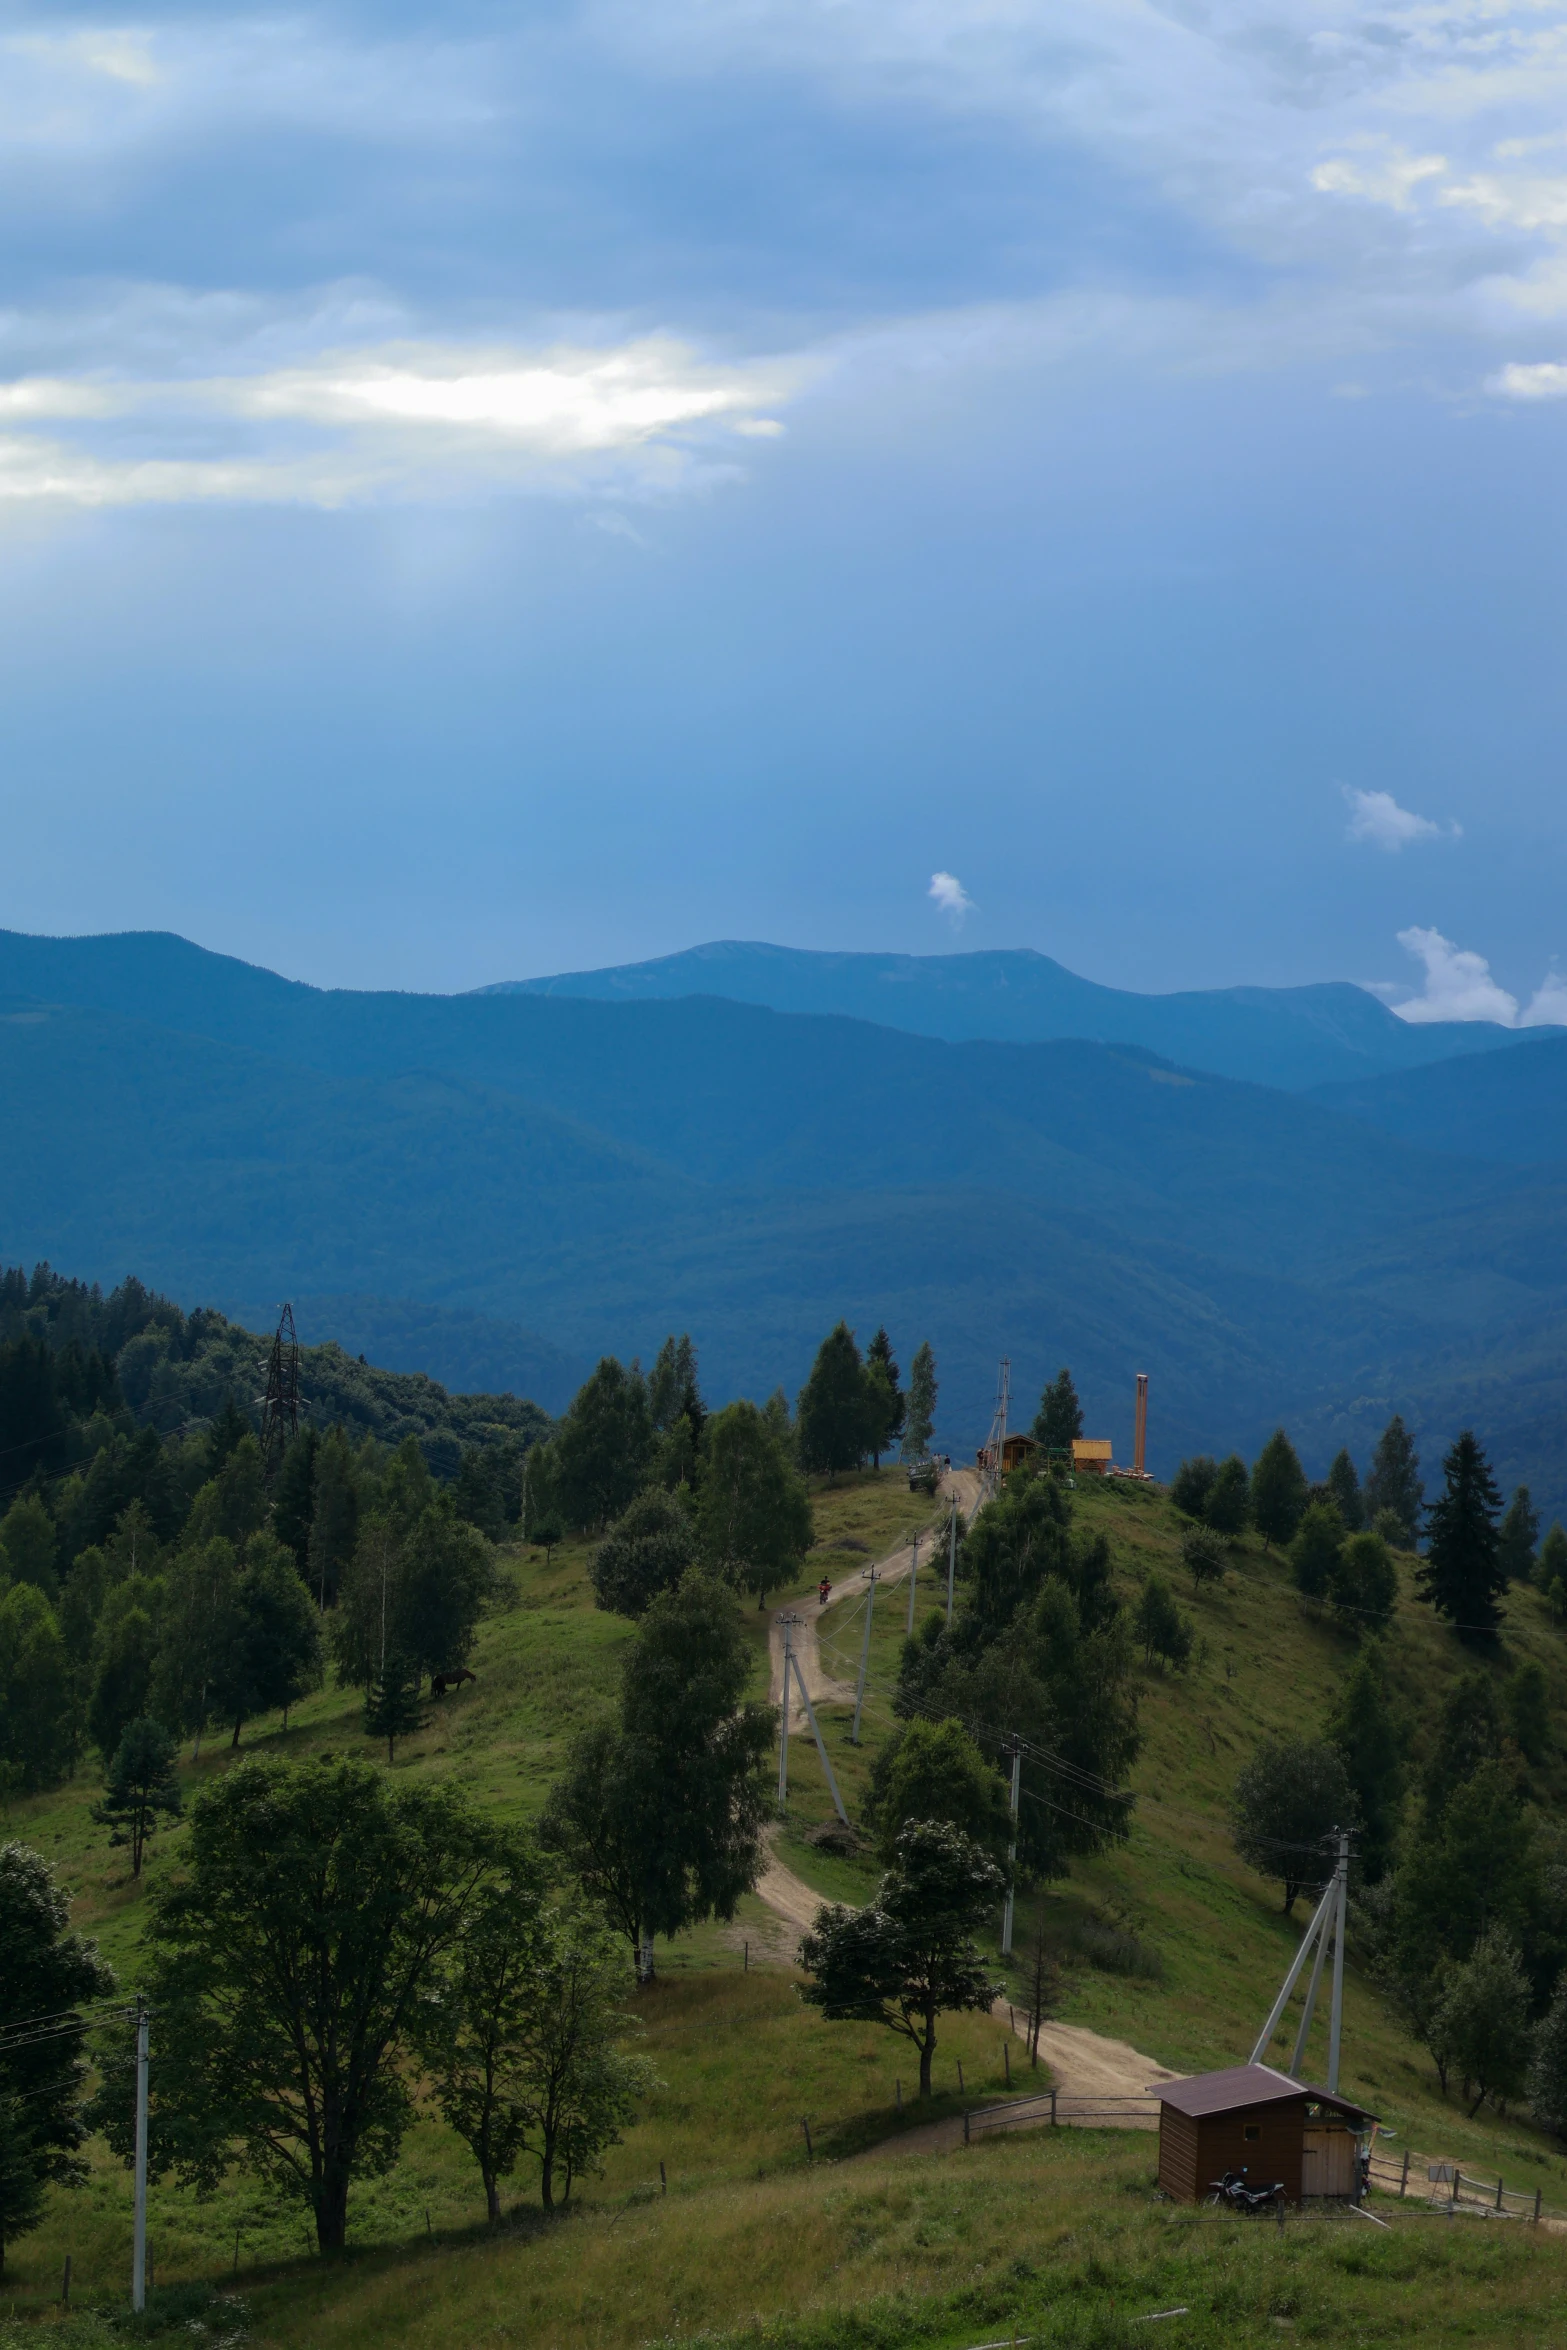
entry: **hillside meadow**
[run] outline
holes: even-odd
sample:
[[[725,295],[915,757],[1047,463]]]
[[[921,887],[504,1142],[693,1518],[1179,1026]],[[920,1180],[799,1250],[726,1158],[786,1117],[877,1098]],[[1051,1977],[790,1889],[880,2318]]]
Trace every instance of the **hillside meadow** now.
[[[310,2253],[304,2217],[238,2174],[206,2202],[166,2181],[150,2193],[154,2320],[328,2350],[377,2341],[428,2350],[453,2338],[609,2346],[674,2340],[978,2344],[1008,2325],[1041,2341],[1118,2343],[1132,2319],[1180,2302],[1180,2340],[1247,2343],[1281,2329],[1371,2341],[1410,2327],[1424,2340],[1544,2343],[1567,2339],[1567,2235],[1397,2208],[1389,2236],[1350,2215],[1247,2230],[1157,2203],[1151,2137],[1048,2129],[934,2154],[896,2153],[913,2067],[906,2044],[870,2026],[827,2024],[796,1997],[787,1928],[753,1896],[734,1919],[658,1947],[659,1979],[631,2002],[660,2086],[569,2217],[544,2225],[520,2176],[507,2228],[490,2237],[472,2159],[432,2113],[422,2115],[393,2173],[355,2187],[347,2260],[325,2267]],[[1180,1584],[1177,1525],[1159,1488],[1080,1489],[1080,1522],[1106,1531],[1125,1597],[1152,1564],[1176,1581],[1199,1636],[1187,1671],[1144,1675],[1137,1806],[1128,1843],[1049,1890],[1042,1915],[1065,1964],[1059,2012],[1184,2071],[1246,2057],[1303,1924],[1233,1854],[1224,1811],[1237,1768],[1267,1730],[1316,1730],[1331,1704],[1354,1639],[1295,1596],[1284,1562],[1249,1537],[1220,1586]],[[397,1750],[396,1772],[449,1775],[496,1817],[532,1818],[575,1730],[612,1699],[632,1627],[593,1608],[585,1543],[503,1553],[508,1595],[480,1629],[475,1681]],[[1342,2087],[1380,2114],[1394,2144],[1532,2189],[1567,2214],[1567,2161],[1523,2116],[1463,2116],[1357,1968],[1350,1949]],[[97,2147],[89,2186],[55,2199],[44,2227],[8,2252],[0,2309],[58,2330],[60,2350],[95,2337],[129,2276],[128,2175]],[[55,1863],[127,1986],[135,1982],[146,1897],[179,1861],[181,1829],[157,1839],[138,1887],[89,1815],[98,1773],[87,1764],[65,1789],[12,1803],[7,1827]],[[838,1592],[819,1628],[823,1666],[852,1681],[864,1628],[858,1570],[929,1520],[890,1468],[815,1490],[818,1540],[800,1602],[827,1572]],[[896,1584],[877,1596],[862,1746],[851,1746],[847,1705],[818,1708],[851,1815],[885,1736],[908,1590]],[[826,1896],[863,1899],[875,1881],[871,1863],[824,1854],[810,1839],[832,1806],[809,1736],[795,1736],[780,1858]],[[1414,1599],[1406,1582],[1387,1645],[1400,1698],[1422,1726],[1469,1657]],[[946,2020],[935,2066],[938,2114],[1005,2095],[1004,2017]],[[1536,1791],[1551,1806],[1567,1797],[1564,1642],[1534,1592],[1514,1590],[1496,1672],[1526,1654],[1547,1665],[1559,1746]],[[246,1751],[373,1753],[352,1695],[329,1688],[245,1737]],[[768,1614],[736,1600],[756,1650],[756,1688],[765,1691]],[[1108,1972],[1079,1955],[1095,1932],[1138,1971]],[[221,1744],[184,1769],[189,1793],[232,1760]],[[200,2311],[209,2289],[242,2296],[245,2314]],[[56,2305],[67,2253],[77,2308],[67,2322]],[[925,1550],[918,1611],[940,1597]],[[1010,2041],[1013,2083],[1032,2087],[1020,2043]],[[1025,1948],[1035,1905],[1022,1901],[1016,1943]],[[1325,2017],[1305,2069],[1323,2061]]]

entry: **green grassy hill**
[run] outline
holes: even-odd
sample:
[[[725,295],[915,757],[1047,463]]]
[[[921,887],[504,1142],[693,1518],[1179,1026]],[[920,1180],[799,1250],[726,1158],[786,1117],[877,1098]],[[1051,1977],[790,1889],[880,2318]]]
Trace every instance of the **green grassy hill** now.
[[[1010,2323],[1039,2341],[1132,2342],[1128,2318],[1184,2303],[1181,2341],[1255,2343],[1280,2325],[1366,2342],[1412,2329],[1423,2341],[1556,2342],[1567,2303],[1567,2239],[1501,2222],[1445,2220],[1406,2205],[1388,2235],[1351,2216],[1248,2231],[1155,2202],[1152,2139],[1116,2133],[1049,2131],[897,2160],[863,2150],[898,2143],[897,2083],[912,2085],[906,2047],[873,2027],[828,2025],[797,2001],[779,1922],[753,1898],[734,1920],[659,1948],[660,1979],[636,2000],[661,2086],[574,2216],[543,2226],[519,2184],[516,2222],[489,2237],[472,2160],[433,2116],[420,2123],[391,2177],[355,2189],[348,2260],[326,2268],[308,2252],[304,2219],[238,2178],[206,2203],[167,2184],[153,2187],[149,2233],[159,2289],[209,2279],[244,2296],[252,2339],[324,2350],[482,2340],[611,2347],[680,2337],[810,2344],[990,2341]],[[1244,2060],[1300,1932],[1229,1845],[1224,1807],[1238,1767],[1263,1731],[1317,1729],[1352,1651],[1352,1640],[1297,1599],[1283,1563],[1249,1539],[1222,1586],[1182,1595],[1200,1634],[1187,1672],[1147,1675],[1131,1842],[1046,1895],[1043,1909],[1067,1961],[1060,2012],[1182,2070]],[[592,1608],[584,1545],[508,1554],[516,1596],[483,1626],[475,1681],[398,1751],[398,1772],[449,1774],[500,1816],[530,1817],[575,1728],[610,1697],[631,1627]],[[1364,1979],[1351,1948],[1342,2083],[1409,2146],[1533,2188],[1567,2212],[1563,2151],[1522,2118],[1463,2115]],[[125,1980],[134,1981],[146,1894],[178,1863],[181,1830],[159,1839],[139,1888],[89,1817],[95,1774],[85,1769],[67,1789],[12,1804],[8,1828],[54,1861]],[[129,2182],[101,2152],[87,2190],[57,2197],[46,2225],[7,2254],[5,2298],[20,2317],[45,2313],[70,2252],[78,2298],[122,2293],[128,2270]],[[920,1521],[894,1470],[817,1492],[818,1550],[808,1564],[841,1584]],[[1080,1520],[1106,1530],[1126,1593],[1150,1562],[1178,1575],[1178,1531],[1161,1491],[1120,1486],[1078,1493]],[[892,1719],[889,1697],[908,1599],[895,1585],[875,1609],[865,1745],[850,1746],[846,1707],[823,1708],[835,1768],[852,1812]],[[874,1872],[808,1841],[832,1806],[809,1740],[794,1739],[784,1860],[825,1895],[863,1898]],[[1022,2087],[1027,2061],[997,2020],[947,2022],[936,2064],[940,2112],[983,2101],[1004,2095],[1003,2046]],[[1405,1589],[1388,1643],[1399,1693],[1427,1727],[1452,1676],[1472,1661]],[[354,1698],[329,1688],[246,1742],[285,1753],[369,1751]],[[1546,1663],[1566,1758],[1565,1643],[1532,1591],[1512,1592],[1504,1648]],[[852,1678],[864,1621],[849,1592],[822,1622],[823,1662]],[[1136,1938],[1140,1973],[1109,1973],[1080,1956],[1093,1920]],[[757,1690],[765,1688],[767,1616],[737,1600],[756,1643]],[[1567,1758],[1535,1774],[1545,1805],[1567,1796]],[[193,1780],[229,1767],[227,1751],[208,1749]]]

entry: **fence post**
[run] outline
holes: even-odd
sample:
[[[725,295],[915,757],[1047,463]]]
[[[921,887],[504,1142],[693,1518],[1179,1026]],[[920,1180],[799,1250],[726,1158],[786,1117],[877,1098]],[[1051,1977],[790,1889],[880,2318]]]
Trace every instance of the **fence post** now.
[[[1052,2128],[1057,2125],[1057,2092],[1053,2087],[1050,2093],[1050,2119]]]
[[[1537,2226],[1540,2220],[1543,2190],[1537,2187],[1535,2197],[1533,2220]]]
[[[1406,2146],[1403,2158],[1403,2164],[1400,2188],[1400,2196],[1402,2200],[1407,2194],[1407,2186],[1410,2164],[1410,2152]]]
[[[1504,2185],[1499,2175],[1497,2186],[1495,2209],[1500,2214],[1503,2210]]]
[[[1456,2211],[1461,2181],[1461,2170],[1459,2165],[1456,2161],[1452,2167],[1452,2190],[1450,2202],[1450,2211]]]
[[[804,2133],[806,2148],[809,2161],[814,2162],[814,2154],[812,2146],[808,2118],[802,2117],[802,2129]]]

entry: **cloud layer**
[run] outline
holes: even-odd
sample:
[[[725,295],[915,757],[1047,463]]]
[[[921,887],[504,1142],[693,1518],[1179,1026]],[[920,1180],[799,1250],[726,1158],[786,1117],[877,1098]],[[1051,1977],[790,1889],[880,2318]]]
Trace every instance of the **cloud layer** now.
[[[1369,791],[1345,787],[1345,797],[1351,811],[1347,835],[1353,841],[1372,844],[1394,854],[1411,845],[1444,837],[1459,839],[1463,829],[1455,822],[1446,827],[1400,806],[1392,794],[1381,790]]]
[[[1398,933],[1399,944],[1424,965],[1425,981],[1422,994],[1391,1004],[1398,1016],[1414,1025],[1436,1022],[1489,1022],[1510,1028],[1567,1025],[1567,981],[1551,973],[1521,1010],[1518,999],[1493,978],[1487,957],[1458,947],[1434,928],[1411,927]]]

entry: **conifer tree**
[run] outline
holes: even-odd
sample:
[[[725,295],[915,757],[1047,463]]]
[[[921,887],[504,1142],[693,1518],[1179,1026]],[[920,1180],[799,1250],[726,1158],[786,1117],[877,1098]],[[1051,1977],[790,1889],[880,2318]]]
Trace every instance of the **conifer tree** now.
[[[1379,1642],[1373,1639],[1363,1642],[1343,1686],[1339,1702],[1328,1725],[1328,1740],[1342,1758],[1359,1819],[1359,1864],[1368,1883],[1379,1883],[1392,1860],[1405,1784],[1404,1758],[1405,1734],[1393,1704],[1385,1655]]]
[[[1245,1464],[1239,1456],[1232,1454],[1219,1464],[1207,1492],[1203,1513],[1207,1525],[1216,1533],[1227,1538],[1234,1538],[1243,1533],[1251,1513],[1251,1486]]]
[[[904,1424],[902,1450],[905,1459],[920,1460],[930,1451],[938,1389],[935,1360],[929,1341],[922,1341],[912,1360]]]
[[[308,1584],[316,1463],[322,1439],[315,1427],[307,1426],[288,1445],[278,1474],[273,1499],[272,1531],[292,1551],[299,1574]]]
[[[1327,1483],[1346,1530],[1351,1534],[1360,1531],[1367,1521],[1361,1483],[1352,1458],[1347,1449],[1341,1449],[1330,1466]]]
[[[1313,1502],[1305,1509],[1290,1545],[1291,1566],[1297,1588],[1308,1598],[1322,1598],[1338,1579],[1344,1541],[1344,1528],[1335,1506],[1329,1502]]]
[[[359,1486],[353,1454],[344,1429],[335,1425],[320,1442],[314,1461],[307,1582],[321,1612],[335,1606],[344,1574],[355,1553],[359,1532],[360,1508]]]
[[[822,1342],[809,1377],[797,1400],[797,1439],[802,1467],[808,1472],[832,1475],[858,1467],[869,1450],[868,1392],[863,1363],[852,1332],[841,1320]]]
[[[1275,1542],[1286,1545],[1292,1541],[1306,1512],[1309,1489],[1300,1461],[1285,1431],[1279,1427],[1264,1447],[1253,1469],[1251,1483],[1252,1516],[1268,1548]]]
[[[1033,1436],[1043,1449],[1069,1452],[1074,1440],[1082,1435],[1084,1422],[1082,1410],[1069,1368],[1062,1366],[1055,1379],[1045,1385],[1033,1426]]]
[[[37,1493],[25,1493],[17,1498],[0,1522],[0,1572],[7,1572],[13,1580],[33,1584],[53,1606],[59,1596],[56,1571],[57,1541],[54,1523]]]
[[[879,1327],[867,1349],[865,1369],[872,1386],[869,1405],[870,1448],[877,1468],[882,1450],[890,1450],[903,1430],[906,1416],[906,1399],[899,1384],[901,1374],[885,1327]]]
[[[182,1797],[175,1770],[175,1745],[162,1725],[143,1715],[128,1725],[108,1770],[104,1798],[91,1808],[94,1820],[111,1828],[110,1845],[129,1845],[133,1879],[140,1876],[145,1846],[157,1828],[159,1814],[178,1819],[182,1809]]]
[[[1567,1534],[1558,1520],[1553,1522],[1538,1550],[1534,1575],[1534,1580],[1560,1614],[1567,1614],[1567,1605],[1559,1605],[1552,1596],[1557,1586],[1561,1585],[1564,1601],[1567,1601]]]
[[[1418,1539],[1425,1490],[1419,1476],[1419,1458],[1401,1415],[1394,1414],[1379,1440],[1364,1487],[1364,1508],[1367,1524],[1374,1524],[1380,1512],[1392,1511],[1402,1530],[1402,1546],[1412,1548]]]
[[[1483,1451],[1472,1432],[1465,1429],[1444,1458],[1444,1488],[1428,1512],[1427,1554],[1415,1573],[1421,1596],[1441,1615],[1467,1631],[1491,1631],[1502,1618],[1496,1601],[1505,1587],[1497,1522],[1502,1500]]]
[[[1505,1581],[1527,1583],[1533,1579],[1536,1560],[1536,1547],[1539,1537],[1539,1516],[1533,1507],[1528,1486],[1521,1485],[1516,1488],[1499,1530],[1499,1562]]]
[[[422,1724],[424,1712],[419,1668],[395,1649],[389,1649],[366,1693],[364,1707],[364,1727],[369,1736],[386,1739],[388,1764],[394,1763],[396,1739],[414,1734]]]

